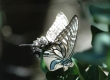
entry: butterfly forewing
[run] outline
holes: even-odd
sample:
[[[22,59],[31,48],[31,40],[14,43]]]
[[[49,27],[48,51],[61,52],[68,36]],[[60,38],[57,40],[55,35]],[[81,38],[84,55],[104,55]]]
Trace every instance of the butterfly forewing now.
[[[62,32],[57,36],[56,41],[57,43],[57,39],[60,43],[60,45],[64,46],[62,47],[61,47],[63,51],[62,53],[63,57],[63,59],[67,59],[70,58],[73,52],[73,51],[75,44],[77,36],[78,26],[78,21],[77,16],[74,16],[70,22]]]
[[[69,57],[70,59],[73,54],[76,42],[78,30],[78,19],[76,15],[75,15],[67,27],[70,27],[70,31],[68,32],[72,35],[69,36],[68,34],[69,39],[68,41],[68,45],[67,48],[68,46],[67,52],[67,56],[65,57],[69,59]]]

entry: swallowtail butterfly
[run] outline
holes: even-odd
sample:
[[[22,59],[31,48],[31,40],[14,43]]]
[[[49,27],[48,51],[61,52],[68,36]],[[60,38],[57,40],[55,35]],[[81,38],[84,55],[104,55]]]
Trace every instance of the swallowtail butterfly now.
[[[19,46],[31,46],[34,52],[40,52],[40,54],[43,50],[44,48],[43,56],[46,57],[52,57],[57,58],[51,62],[50,66],[50,70],[52,70],[55,66],[56,64],[60,63],[62,65],[69,66],[70,63],[72,63],[71,58],[74,52],[74,49],[76,42],[77,35],[79,26],[78,25],[78,17],[76,15],[74,16],[73,17],[69,23],[68,20],[64,14],[65,13],[59,12],[61,13],[58,13],[55,20],[53,24],[49,29],[47,32],[46,36],[42,36],[41,38],[37,38],[37,40],[33,41],[33,44],[22,44]],[[39,56],[41,55],[36,54]]]

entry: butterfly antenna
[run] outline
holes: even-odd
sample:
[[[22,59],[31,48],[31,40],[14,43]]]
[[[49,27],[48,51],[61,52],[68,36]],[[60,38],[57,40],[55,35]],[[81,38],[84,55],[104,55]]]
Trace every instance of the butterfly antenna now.
[[[39,47],[37,45],[31,44],[21,44],[18,46],[24,46],[35,47]]]

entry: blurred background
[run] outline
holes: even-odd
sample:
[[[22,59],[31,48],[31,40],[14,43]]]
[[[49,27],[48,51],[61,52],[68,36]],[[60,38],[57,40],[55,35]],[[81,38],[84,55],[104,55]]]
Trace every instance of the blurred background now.
[[[41,70],[39,66],[39,60],[41,59],[36,58],[36,56],[31,54],[31,48],[29,47],[19,47],[19,44],[28,44],[30,43],[38,37],[43,36],[41,35],[45,36],[48,29],[53,23],[58,12],[59,14],[60,10],[62,12],[66,15],[69,21],[71,20],[71,19],[74,15],[78,15],[79,19],[79,27],[80,25],[79,31],[78,38],[76,46],[75,51],[78,52],[82,51],[91,47],[91,37],[92,39],[90,28],[90,21],[83,8],[77,1],[78,0],[0,0],[0,80],[45,80],[45,75]],[[46,61],[49,67],[48,60],[48,59],[45,59],[45,63]]]

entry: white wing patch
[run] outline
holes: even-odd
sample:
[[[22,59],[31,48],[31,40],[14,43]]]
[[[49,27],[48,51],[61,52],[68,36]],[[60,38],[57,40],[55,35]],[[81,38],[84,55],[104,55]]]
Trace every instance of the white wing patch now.
[[[61,33],[64,28],[65,30],[65,28],[68,24],[68,20],[64,14],[64,13],[61,12],[57,14],[55,21],[51,27],[49,29],[46,35],[46,39],[47,38],[49,42],[54,42],[56,38],[60,33],[60,31]]]

